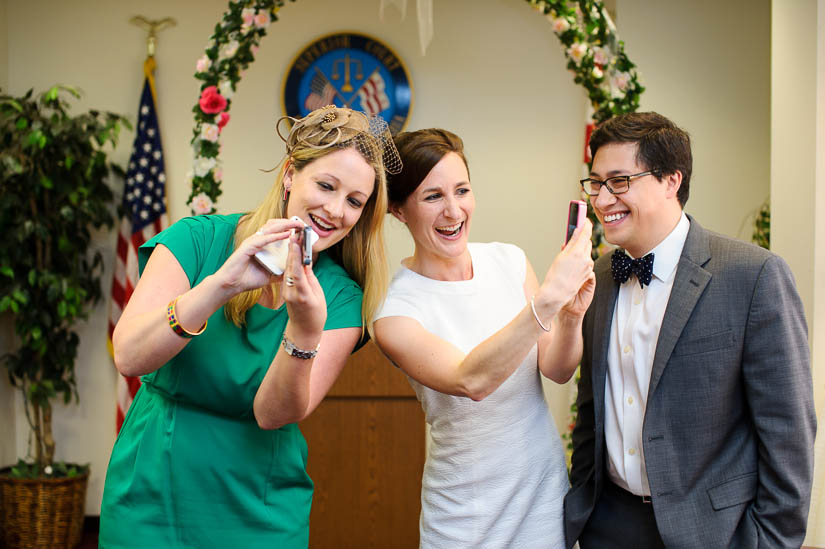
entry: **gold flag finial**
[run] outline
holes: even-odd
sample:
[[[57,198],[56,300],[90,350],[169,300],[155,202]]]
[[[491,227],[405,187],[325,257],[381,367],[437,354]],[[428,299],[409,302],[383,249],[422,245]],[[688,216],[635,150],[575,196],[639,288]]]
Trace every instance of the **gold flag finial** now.
[[[130,23],[140,27],[147,31],[147,57],[153,57],[155,52],[157,33],[165,28],[177,25],[175,18],[168,17],[157,20],[151,20],[142,16],[134,16],[130,19]]]

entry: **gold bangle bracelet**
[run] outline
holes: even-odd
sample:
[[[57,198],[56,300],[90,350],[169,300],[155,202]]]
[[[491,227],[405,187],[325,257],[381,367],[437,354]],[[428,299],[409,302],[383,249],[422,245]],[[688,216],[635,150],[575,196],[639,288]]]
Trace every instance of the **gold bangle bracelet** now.
[[[176,304],[180,296],[178,296],[169,303],[167,307],[167,319],[172,330],[179,336],[188,339],[201,334],[205,331],[208,323],[208,319],[203,325],[198,332],[190,332],[181,326],[178,320],[176,309]]]

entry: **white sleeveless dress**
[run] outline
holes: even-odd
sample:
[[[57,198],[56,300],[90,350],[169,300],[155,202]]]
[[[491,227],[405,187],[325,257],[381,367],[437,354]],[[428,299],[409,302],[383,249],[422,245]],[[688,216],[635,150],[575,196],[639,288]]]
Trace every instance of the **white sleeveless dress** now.
[[[569,486],[562,444],[543,394],[537,362],[537,349],[533,346],[523,363],[495,392],[479,402],[434,391],[408,377],[423,407],[430,430],[427,461],[423,473],[420,525],[420,547],[425,548],[552,548],[564,546],[563,499]],[[473,264],[473,279],[465,281],[441,281],[429,279],[403,267],[395,274],[385,303],[377,318],[403,316],[415,319],[428,331],[453,344],[466,353],[510,322],[526,305],[523,289],[526,272],[526,257],[517,246],[498,243],[471,243],[469,249]]]

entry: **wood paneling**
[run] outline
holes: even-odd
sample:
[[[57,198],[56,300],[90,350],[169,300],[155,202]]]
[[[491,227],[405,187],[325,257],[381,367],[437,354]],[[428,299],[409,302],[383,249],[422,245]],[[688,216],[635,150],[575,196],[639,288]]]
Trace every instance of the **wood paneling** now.
[[[421,477],[425,458],[425,432],[423,411],[405,377],[370,342],[350,358],[347,365],[325,400],[301,426],[309,448],[308,471],[315,484],[315,490],[310,521],[310,548],[418,548],[418,521],[420,510]]]
[[[378,349],[371,340],[356,353],[352,355],[343,371],[329,392],[327,397],[348,397],[373,396],[386,397],[391,396],[416,398],[415,393],[404,374],[389,361]]]

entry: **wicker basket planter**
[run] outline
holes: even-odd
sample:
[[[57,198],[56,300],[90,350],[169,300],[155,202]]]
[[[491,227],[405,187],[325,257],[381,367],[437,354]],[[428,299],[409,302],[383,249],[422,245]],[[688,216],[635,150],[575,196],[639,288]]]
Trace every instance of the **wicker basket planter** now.
[[[8,477],[9,468],[0,470],[0,547],[11,548],[62,548],[71,549],[77,546],[82,539],[86,494],[89,472],[74,477],[62,478],[17,479]]]

